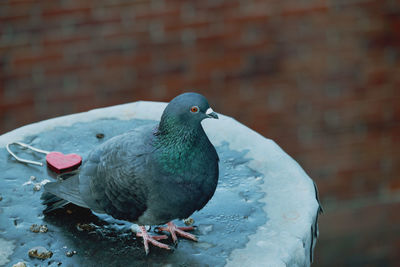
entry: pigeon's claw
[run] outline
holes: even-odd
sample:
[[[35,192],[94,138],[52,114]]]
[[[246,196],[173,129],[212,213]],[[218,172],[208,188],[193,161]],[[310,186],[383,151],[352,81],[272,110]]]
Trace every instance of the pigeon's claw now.
[[[149,253],[149,242],[155,246],[165,249],[170,250],[171,248],[167,245],[157,241],[158,240],[168,239],[169,238],[165,235],[155,236],[150,236],[147,232],[145,226],[140,226],[141,232],[136,233],[137,238],[138,237],[142,237],[143,239],[145,252],[147,256]]]
[[[185,232],[186,231],[190,231],[194,230],[194,227],[177,227],[173,222],[169,222],[168,224],[167,222],[167,227],[157,227],[158,232],[159,231],[163,231],[170,232],[172,238],[174,243],[177,244],[178,240],[177,235],[178,235],[185,238],[190,239],[197,242],[198,241],[195,235]]]

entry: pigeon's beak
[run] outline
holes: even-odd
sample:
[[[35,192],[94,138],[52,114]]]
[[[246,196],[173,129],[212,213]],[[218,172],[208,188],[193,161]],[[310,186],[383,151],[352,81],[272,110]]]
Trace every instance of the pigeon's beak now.
[[[218,119],[218,115],[211,109],[213,108],[208,108],[206,112],[205,113],[209,119],[210,118]]]

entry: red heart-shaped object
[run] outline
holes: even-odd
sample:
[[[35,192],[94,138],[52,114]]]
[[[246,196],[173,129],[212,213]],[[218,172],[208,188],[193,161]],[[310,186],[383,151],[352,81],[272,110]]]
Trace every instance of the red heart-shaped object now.
[[[66,155],[59,152],[51,152],[46,155],[46,159],[48,167],[52,170],[57,173],[61,173],[74,170],[80,166],[82,162],[82,157],[76,154],[68,154]]]

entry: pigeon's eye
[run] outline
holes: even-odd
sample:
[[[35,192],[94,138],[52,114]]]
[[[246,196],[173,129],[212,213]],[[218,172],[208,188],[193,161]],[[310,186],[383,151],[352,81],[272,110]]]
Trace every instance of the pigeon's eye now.
[[[192,113],[196,113],[199,112],[199,108],[196,106],[192,106],[190,110]]]

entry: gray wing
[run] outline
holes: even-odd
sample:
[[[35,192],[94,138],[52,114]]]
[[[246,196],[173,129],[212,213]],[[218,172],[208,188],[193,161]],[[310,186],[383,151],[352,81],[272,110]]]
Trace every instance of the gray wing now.
[[[88,208],[88,206],[82,198],[79,189],[78,174],[67,179],[54,182],[47,183],[44,187],[46,192],[51,193],[42,195],[43,204],[46,204],[48,207],[44,211],[45,214],[59,208],[61,208],[67,204],[70,203],[83,207]]]
[[[149,154],[153,151],[149,141],[153,126],[146,126],[136,130],[113,138],[91,152],[86,162],[82,168],[79,178],[79,188],[83,199],[92,210],[109,214],[118,219],[134,221],[147,210],[146,203],[147,199],[146,195],[147,189],[146,176],[150,176],[148,169]]]

